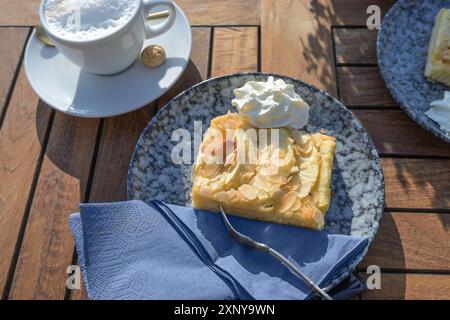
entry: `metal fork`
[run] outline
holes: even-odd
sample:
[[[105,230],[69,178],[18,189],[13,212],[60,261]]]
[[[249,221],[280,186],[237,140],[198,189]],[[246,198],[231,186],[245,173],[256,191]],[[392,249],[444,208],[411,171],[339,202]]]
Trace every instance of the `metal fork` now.
[[[234,228],[229,221],[225,212],[221,205],[219,204],[221,211],[222,219],[228,231],[232,237],[236,239],[239,243],[250,248],[260,250],[269,254],[273,257],[278,260],[292,273],[296,276],[304,281],[314,292],[324,300],[333,300],[326,292],[319,287],[300,270],[285,257],[275,250],[265,244],[260,243],[245,235],[241,233]]]

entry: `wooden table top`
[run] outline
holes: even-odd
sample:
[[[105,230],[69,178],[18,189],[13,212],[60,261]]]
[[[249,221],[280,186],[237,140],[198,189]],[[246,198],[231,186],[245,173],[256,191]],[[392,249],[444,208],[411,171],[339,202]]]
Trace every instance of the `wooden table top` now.
[[[191,61],[181,80],[162,98],[142,109],[122,116],[104,119],[80,119],[54,111],[38,98],[27,81],[22,63],[25,44],[34,25],[38,23],[38,0],[18,1],[0,0],[0,137],[0,293],[4,299],[86,299],[84,290],[66,290],[66,267],[76,263],[73,239],[68,226],[68,215],[76,211],[80,202],[100,202],[126,199],[126,180],[128,164],[138,137],[157,109],[182,90],[204,79],[230,73],[250,71],[264,71],[288,75],[308,82],[328,91],[348,106],[364,125],[373,139],[381,156],[386,185],[386,210],[376,238],[367,256],[358,269],[363,276],[368,265],[380,265],[382,272],[382,290],[369,290],[357,298],[364,299],[450,299],[450,145],[437,139],[414,122],[397,106],[386,89],[378,71],[375,50],[377,31],[366,29],[367,6],[378,3],[384,15],[394,0],[202,0],[180,0],[176,1],[187,14],[192,26],[193,46]]]

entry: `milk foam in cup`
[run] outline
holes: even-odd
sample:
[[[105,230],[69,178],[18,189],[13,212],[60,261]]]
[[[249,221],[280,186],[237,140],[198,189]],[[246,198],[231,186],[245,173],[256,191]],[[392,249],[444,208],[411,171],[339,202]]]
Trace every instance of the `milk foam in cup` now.
[[[45,17],[49,27],[53,33],[57,34],[63,38],[74,40],[91,40],[104,37],[114,32],[119,29],[129,21],[133,17],[133,13],[138,5],[138,2],[131,0],[46,0],[44,6]]]
[[[97,74],[104,75],[115,74],[124,70],[134,63],[138,58],[145,39],[156,37],[169,30],[175,21],[176,9],[172,1],[168,0],[43,0],[40,9],[40,22],[50,38],[55,42],[55,46],[66,58],[86,71]],[[170,14],[165,21],[157,25],[150,25],[146,18],[156,6],[160,10],[169,10]]]

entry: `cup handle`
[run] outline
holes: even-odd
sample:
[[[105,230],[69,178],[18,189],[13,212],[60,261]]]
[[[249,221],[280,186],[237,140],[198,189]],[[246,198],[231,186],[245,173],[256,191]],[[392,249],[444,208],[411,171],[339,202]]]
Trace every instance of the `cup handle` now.
[[[176,15],[176,11],[174,3],[170,0],[160,0],[156,1],[150,0],[143,0],[143,7],[145,18],[150,14],[152,9],[158,6],[162,5],[167,7],[170,12],[169,17],[163,22],[153,26],[146,21],[145,24],[146,37],[149,38],[158,36],[165,32],[172,27],[175,21]]]

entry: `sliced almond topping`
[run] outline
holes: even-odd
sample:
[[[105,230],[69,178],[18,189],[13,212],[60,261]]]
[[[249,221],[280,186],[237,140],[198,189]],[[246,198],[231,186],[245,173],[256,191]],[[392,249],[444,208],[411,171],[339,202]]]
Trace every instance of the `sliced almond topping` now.
[[[299,175],[296,174],[296,175],[291,176],[289,181],[287,185],[287,186],[291,187],[292,191],[296,191],[298,190],[300,186],[300,182]]]
[[[315,148],[315,146],[313,140],[309,140],[309,142],[303,146],[299,148],[300,154],[301,156],[306,157],[310,155],[311,153]]]
[[[286,222],[288,222],[292,217],[294,213],[293,211],[288,211],[284,213],[283,212],[283,216],[282,219]]]
[[[263,204],[264,205],[273,205],[273,200],[274,199],[270,198],[269,194],[265,192],[260,190],[259,194],[258,195],[258,202]]]
[[[301,200],[297,198],[294,204],[290,209],[290,211],[297,211],[301,209],[302,205],[302,204]]]
[[[220,171],[221,165],[217,164],[207,164],[203,167],[202,174],[203,172],[203,176],[210,178],[216,175]]]
[[[269,175],[265,176],[265,179],[275,184],[282,185],[284,185],[288,183],[288,181],[287,177],[280,175]]]
[[[291,133],[294,140],[295,140],[296,144],[301,145],[305,144],[309,139],[310,135],[307,134],[302,131],[298,130],[293,130]]]
[[[258,211],[262,213],[272,213],[274,208],[272,205],[261,205],[259,206],[258,207]]]
[[[300,182],[299,186],[300,186],[298,193],[299,197],[306,197],[310,192],[316,182],[319,175],[320,165],[320,161],[319,156],[317,150],[314,150],[309,158],[303,160],[300,166],[300,170],[299,175]]]
[[[252,185],[261,190],[265,192],[270,194],[274,190],[278,187],[272,183],[271,183],[262,176],[258,174],[257,176],[256,174],[253,180]]]
[[[231,190],[229,191],[221,191],[215,194],[214,197],[218,202],[222,202],[231,203],[235,200],[236,194]]]
[[[229,168],[226,174],[225,183],[226,184],[232,183],[236,183],[241,180],[239,178],[239,174],[241,167],[239,164],[235,164]]]
[[[290,174],[294,174],[299,172],[299,170],[298,166],[293,166],[290,170]]]
[[[282,172],[280,166],[278,166],[280,163],[280,161],[275,161],[272,163],[270,163],[259,167],[258,171],[261,175],[266,176],[274,176],[278,175]]]
[[[323,228],[324,224],[324,216],[317,208],[313,207],[310,207],[302,209],[301,214],[307,226],[312,228],[321,230]]]
[[[214,194],[213,193],[212,189],[207,186],[201,186],[200,188],[199,186],[198,193],[202,196],[206,197],[210,197]]]
[[[318,210],[315,210],[315,211],[312,216],[313,221],[316,223],[316,228],[320,230],[323,229],[324,225],[324,217],[322,213]]]
[[[272,192],[270,196],[275,202],[279,202],[284,196],[287,192],[283,192],[282,190],[278,189],[273,192]]]
[[[293,147],[295,156],[297,156],[297,157],[301,155],[301,150],[299,146],[295,144]]]
[[[240,177],[240,180],[243,185],[244,184],[248,184],[252,181],[251,180],[255,174],[254,172],[248,172],[244,174]]]
[[[254,200],[258,197],[259,191],[258,189],[253,186],[248,184],[244,184],[238,188],[239,193],[246,199],[249,200]]]
[[[204,185],[206,185],[210,180],[207,178],[201,176],[197,176],[194,181],[193,187],[194,186],[198,186],[197,187]]]
[[[320,134],[314,134],[312,137],[312,139],[316,147],[319,147],[321,145],[322,141],[322,135]]]
[[[228,166],[232,165],[236,163],[237,153],[236,149],[235,149],[229,153],[226,156],[224,165]]]
[[[283,213],[290,210],[293,205],[294,205],[297,198],[297,193],[292,191],[287,194],[280,200],[278,208],[279,212]]]

